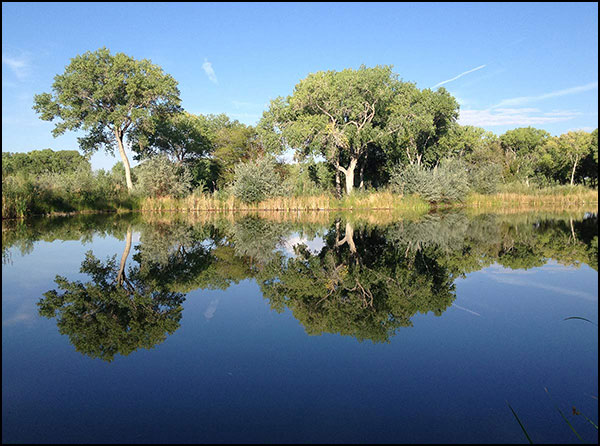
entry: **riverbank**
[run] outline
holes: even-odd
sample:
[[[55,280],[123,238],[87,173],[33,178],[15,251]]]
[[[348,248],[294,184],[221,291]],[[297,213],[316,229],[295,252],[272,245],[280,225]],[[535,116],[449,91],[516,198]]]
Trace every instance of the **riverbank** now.
[[[386,211],[408,214],[421,214],[437,210],[464,208],[482,211],[491,210],[516,210],[521,211],[575,209],[581,207],[591,207],[597,210],[598,200],[598,190],[581,187],[566,188],[533,189],[525,193],[504,192],[486,195],[473,193],[469,194],[464,202],[448,203],[429,203],[417,196],[404,196],[387,191],[375,192],[358,192],[338,199],[330,195],[276,197],[253,204],[245,204],[231,195],[225,197],[217,194],[193,194],[183,198],[164,197],[160,198],[134,198],[128,201],[127,206],[110,205],[103,208],[75,210],[70,212],[56,211],[25,213],[14,213],[4,206],[4,196],[2,220],[43,215],[73,215],[85,213],[124,212],[235,212],[251,211],[300,212]]]

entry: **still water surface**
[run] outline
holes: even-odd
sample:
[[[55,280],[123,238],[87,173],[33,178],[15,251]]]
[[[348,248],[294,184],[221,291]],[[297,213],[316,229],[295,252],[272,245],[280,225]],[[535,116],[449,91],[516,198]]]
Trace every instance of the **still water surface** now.
[[[27,442],[262,442],[521,443],[527,440],[507,404],[512,406],[534,442],[580,442],[558,412],[559,408],[585,442],[598,442],[598,431],[581,415],[574,415],[573,408],[598,423],[598,223],[596,214],[463,215],[457,212],[404,220],[377,213],[365,217],[309,215],[291,220],[280,215],[92,216],[38,219],[24,223],[3,223],[2,314],[2,437],[4,443]]]

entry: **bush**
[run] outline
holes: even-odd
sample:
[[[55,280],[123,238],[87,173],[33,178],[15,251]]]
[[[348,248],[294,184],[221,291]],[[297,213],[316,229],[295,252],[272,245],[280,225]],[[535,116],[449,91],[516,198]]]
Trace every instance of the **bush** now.
[[[69,212],[85,210],[107,210],[133,206],[132,197],[128,194],[125,184],[111,173],[101,170],[94,172],[84,168],[72,172],[44,174],[37,177],[22,174],[3,176],[2,181],[3,218],[23,217],[36,214],[44,214],[54,212]]]
[[[284,192],[280,175],[275,171],[275,163],[272,159],[263,158],[255,161],[251,161],[237,165],[235,169],[233,188],[232,187],[234,196],[246,204],[255,203],[278,195]]]
[[[502,179],[502,166],[494,163],[490,163],[472,167],[469,172],[469,185],[475,192],[483,194],[492,194],[498,191],[498,187]]]
[[[23,175],[2,177],[2,218],[20,218],[26,216],[34,211],[35,202],[36,188],[32,181],[27,178]]]
[[[398,166],[393,169],[390,178],[390,185],[393,192],[403,194],[415,194],[432,203],[438,203],[463,202],[470,189],[468,176],[465,164],[461,160],[448,159],[444,161],[436,168],[430,170],[418,165]]]
[[[136,190],[142,195],[155,198],[166,197],[180,198],[188,194],[192,187],[192,178],[188,168],[185,166],[177,166],[165,156],[157,156],[146,161],[135,168],[137,179]]]

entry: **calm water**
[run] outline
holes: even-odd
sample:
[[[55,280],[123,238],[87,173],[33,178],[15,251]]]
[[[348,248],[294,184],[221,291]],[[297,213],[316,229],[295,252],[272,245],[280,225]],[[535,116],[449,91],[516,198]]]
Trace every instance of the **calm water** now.
[[[34,220],[24,224],[3,224],[2,315],[2,441],[7,442],[264,442],[521,443],[527,440],[507,404],[512,405],[534,442],[576,443],[580,442],[559,413],[559,408],[585,442],[598,442],[598,432],[582,415],[598,423],[598,231],[597,215],[582,212],[569,215],[429,215],[420,219],[395,219],[386,214],[348,217],[309,215],[293,222],[274,215],[252,216],[86,216]]]

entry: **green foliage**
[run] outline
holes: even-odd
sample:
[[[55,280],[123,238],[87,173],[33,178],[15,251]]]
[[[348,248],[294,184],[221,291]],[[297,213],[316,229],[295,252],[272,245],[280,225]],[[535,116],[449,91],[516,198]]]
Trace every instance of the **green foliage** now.
[[[38,303],[40,315],[49,318],[56,317],[60,334],[68,335],[75,348],[81,353],[110,362],[118,354],[125,356],[140,348],[149,349],[162,342],[179,327],[182,309],[183,295],[147,286],[136,270],[130,270],[127,278],[121,281],[117,278],[124,273],[119,271],[114,256],[103,263],[89,251],[79,271],[92,277],[92,282],[70,281],[58,275],[55,280],[60,291],[54,290],[48,291]]]
[[[427,169],[422,166],[416,165],[409,165],[405,167],[398,166],[392,173],[390,183],[392,190],[397,193],[404,194],[415,194],[432,203],[440,203],[461,202],[465,200],[466,196],[470,189],[469,184],[469,179],[465,164],[459,160],[451,159],[446,159],[437,168],[431,169]]]
[[[101,48],[93,52],[87,52],[72,59],[63,74],[56,75],[52,86],[53,94],[47,93],[35,95],[33,108],[39,114],[41,119],[48,121],[59,120],[52,132],[55,137],[61,135],[68,130],[83,130],[86,134],[78,139],[81,149],[88,155],[102,148],[112,154],[116,143],[124,163],[126,171],[128,189],[133,188],[129,175],[129,163],[123,145],[124,137],[149,128],[153,123],[153,116],[171,114],[179,110],[180,98],[176,80],[147,59],[137,60],[122,53],[111,54],[107,48]]]
[[[510,130],[499,137],[501,146],[505,153],[505,170],[504,174],[507,179],[528,182],[534,177],[540,174],[544,161],[544,148],[550,137],[549,133],[543,130],[530,127]]]
[[[322,162],[317,163],[305,162],[285,165],[285,175],[284,190],[295,196],[301,196],[320,195],[328,192],[332,185],[334,176],[333,172],[329,169],[327,164]]]
[[[39,204],[36,201],[36,187],[34,183],[26,177],[22,175],[9,176],[5,177],[3,174],[2,179],[2,218],[22,218],[28,215],[35,213]]]
[[[162,155],[147,160],[135,168],[135,172],[137,177],[137,183],[136,188],[139,194],[150,197],[182,197],[188,194],[192,187],[192,176],[186,165],[179,166],[169,160],[166,156]]]
[[[83,156],[74,150],[66,150],[54,151],[50,149],[35,150],[25,153],[20,153],[2,152],[2,176],[19,174],[37,176],[44,174],[63,173],[67,173],[82,170],[90,170],[91,166],[87,158]]]
[[[281,148],[292,147],[298,159],[319,155],[324,157],[335,169],[343,172],[346,178],[346,193],[350,193],[354,186],[354,171],[360,162],[359,168],[363,174],[368,153],[389,152],[389,157],[398,157],[405,153],[409,153],[411,163],[416,160],[420,164],[424,151],[446,131],[446,127],[457,117],[458,103],[442,88],[435,92],[429,90],[419,91],[414,84],[401,82],[390,66],[378,66],[371,68],[362,66],[357,70],[350,69],[312,73],[296,85],[293,95],[271,101],[269,110],[264,113],[259,128],[269,129],[272,136],[270,140],[273,144],[279,143]]]
[[[21,175],[14,175],[3,177],[2,184],[3,218],[25,217],[30,215],[45,214],[55,212],[70,212],[86,210],[116,210],[120,208],[132,208],[135,203],[135,197],[130,197],[121,176],[116,176],[103,170],[93,171],[84,168],[73,172],[44,174],[37,177]]]
[[[160,154],[166,155],[174,161],[180,164],[193,161],[206,156],[213,150],[209,126],[203,117],[184,112],[179,113],[153,116],[150,123],[146,126],[137,128],[132,135],[132,144],[137,154],[135,159],[144,159]]]
[[[593,135],[579,129],[579,131],[572,131],[553,138],[549,139],[545,147],[546,150],[553,162],[552,165],[554,173],[561,182],[570,182],[570,184],[574,184],[578,169],[581,170],[582,162],[590,153],[593,147]]]
[[[476,164],[469,170],[468,177],[470,188],[476,192],[484,194],[492,194],[497,192],[499,186],[502,181],[502,167],[500,164],[490,163],[488,164]]]
[[[282,181],[280,176],[277,172],[275,162],[269,158],[261,158],[257,160],[239,164],[235,167],[235,179],[233,185],[233,193],[235,197],[248,204],[255,203],[275,196],[282,192]]]
[[[250,161],[262,156],[265,152],[257,136],[256,129],[251,126],[247,126],[235,120],[231,121],[224,115],[218,115],[219,119],[213,118],[213,142],[214,150],[211,156],[218,166],[219,172],[218,185],[225,186],[232,183],[235,177],[236,166],[240,163]]]

